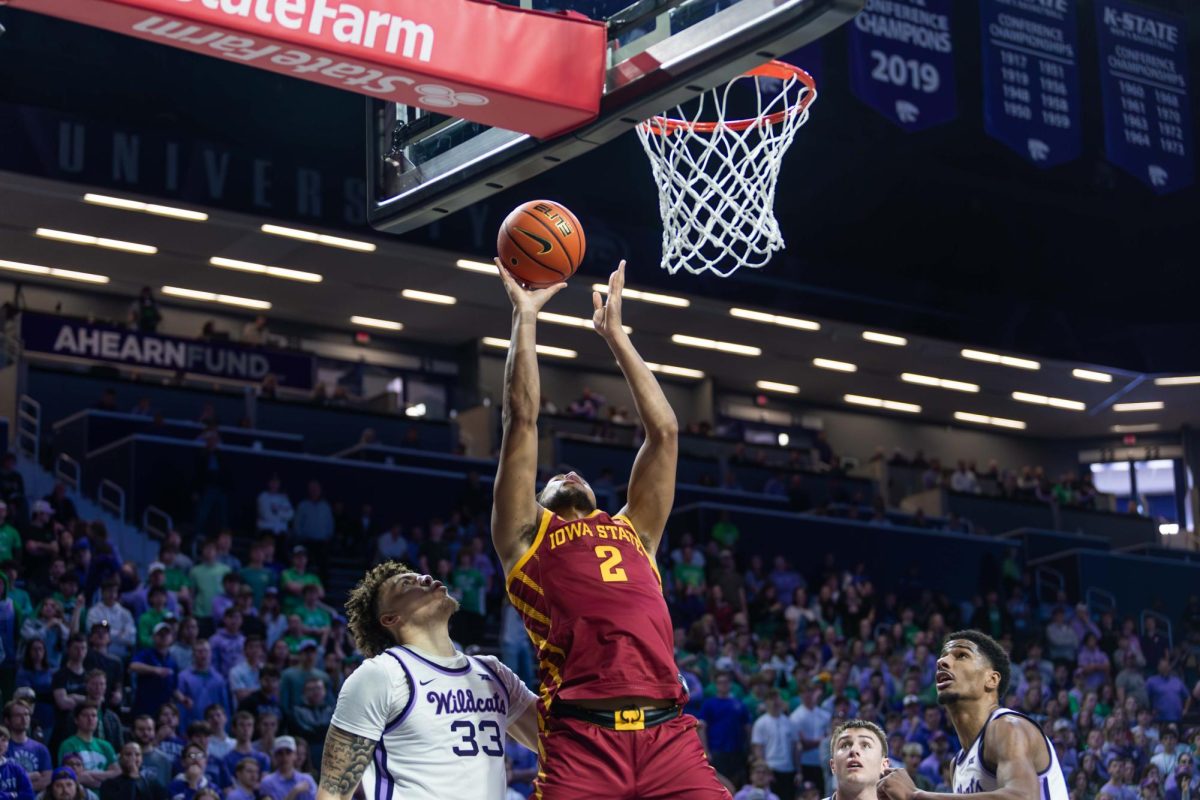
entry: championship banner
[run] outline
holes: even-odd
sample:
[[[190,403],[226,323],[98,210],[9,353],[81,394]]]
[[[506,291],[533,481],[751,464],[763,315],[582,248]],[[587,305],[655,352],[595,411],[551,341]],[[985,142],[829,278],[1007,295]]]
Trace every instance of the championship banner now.
[[[20,330],[25,352],[64,356],[136,367],[155,368],[256,383],[269,374],[275,375],[282,387],[307,390],[313,387],[314,359],[308,355],[232,343],[204,341],[140,332],[63,316],[24,311],[20,315]]]
[[[1188,80],[1185,19],[1169,13],[1117,0],[1097,0],[1096,8],[1107,156],[1112,163],[1144,182],[1155,192],[1163,195],[1192,185],[1194,177],[1193,135]]]
[[[981,0],[982,54],[985,128],[988,134],[1036,165],[1044,168],[1075,160],[1082,152],[1081,96],[1078,62],[1078,32],[1075,6],[1078,0]]]
[[[852,22],[849,33],[852,88],[860,100],[907,131],[914,132],[952,121],[957,115],[953,50],[951,34],[951,8],[954,0],[868,0],[866,7]]]
[[[604,85],[607,41],[605,24],[579,15],[535,11],[483,0],[448,2],[414,0],[9,0],[9,5],[229,61],[542,138],[557,136],[597,118]]]

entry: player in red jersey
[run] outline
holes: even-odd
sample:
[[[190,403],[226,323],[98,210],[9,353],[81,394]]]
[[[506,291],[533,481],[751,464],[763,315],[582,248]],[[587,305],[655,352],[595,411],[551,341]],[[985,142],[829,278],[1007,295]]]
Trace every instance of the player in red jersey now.
[[[534,344],[537,313],[565,284],[534,290],[524,289],[501,265],[499,271],[514,308],[513,325],[506,367],[502,443],[494,490],[492,537],[506,573],[509,598],[522,616],[537,653],[539,676],[539,773],[534,786],[538,800],[659,800],[666,797],[711,800],[730,797],[705,757],[694,717],[682,714],[687,695],[673,656],[673,630],[655,557],[673,502],[678,451],[677,420],[656,380],[620,325],[624,261],[610,277],[606,303],[594,292],[594,328],[608,344],[626,378],[646,434],[629,478],[626,506],[615,516],[597,509],[594,491],[576,472],[555,475],[537,495],[537,423],[541,390]]]

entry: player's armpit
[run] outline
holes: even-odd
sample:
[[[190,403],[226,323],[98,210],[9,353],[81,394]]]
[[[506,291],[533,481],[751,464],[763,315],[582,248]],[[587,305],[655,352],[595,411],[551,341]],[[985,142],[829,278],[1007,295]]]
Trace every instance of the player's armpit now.
[[[995,763],[997,782],[1001,788],[995,794],[999,796],[1018,798],[1041,797],[1038,770],[1049,766],[1049,755],[1048,746],[1043,736],[1033,723],[1014,715],[1005,715],[997,718],[989,724],[985,741],[985,762]]]
[[[347,800],[353,796],[367,765],[371,762],[378,742],[374,739],[356,735],[331,725],[328,730],[322,757],[321,778],[317,800]]]

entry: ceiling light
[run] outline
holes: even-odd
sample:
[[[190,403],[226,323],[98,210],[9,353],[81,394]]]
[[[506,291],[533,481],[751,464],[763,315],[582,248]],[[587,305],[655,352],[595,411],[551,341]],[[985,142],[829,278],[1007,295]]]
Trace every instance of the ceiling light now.
[[[78,244],[95,246],[127,252],[152,255],[158,252],[156,247],[148,245],[88,235],[43,228],[39,228],[34,232],[39,237]]]
[[[1158,386],[1168,386],[1189,385],[1200,384],[1200,375],[1192,376],[1174,376],[1158,378],[1154,379],[1154,384]]]
[[[1111,408],[1116,412],[1125,412],[1148,411],[1160,410],[1164,408],[1164,403],[1161,401],[1148,401],[1144,402],[1117,403]]]
[[[262,224],[261,232],[339,248],[362,252],[373,252],[378,248],[374,243],[333,236],[270,224]]]
[[[577,352],[570,349],[538,344],[535,349],[537,354],[565,358],[577,358]],[[484,345],[500,349],[508,350],[510,346],[510,340],[493,337],[483,337],[481,341]]]
[[[963,358],[972,360],[998,364],[1011,367],[1032,370],[1040,369],[1040,363],[1033,360],[1001,355],[988,352],[970,349],[962,349],[961,354]]]
[[[1078,379],[1102,383],[1111,383],[1113,380],[1113,376],[1107,373],[1096,371],[1076,368],[1072,370],[1072,376]]]
[[[690,300],[680,297],[651,292],[637,290],[626,287],[622,290],[622,298],[638,300],[645,302],[683,308],[690,306]],[[608,289],[607,284],[595,283],[592,287],[593,290],[607,295]]]
[[[1067,410],[1082,411],[1086,410],[1086,404],[1082,402],[1061,398],[1046,396],[1020,391],[1014,391],[1011,396],[1015,400],[1032,404],[1043,405]]]
[[[404,327],[402,323],[395,321],[379,319],[356,315],[350,318],[350,323],[361,326],[377,328],[395,331],[400,331]]]
[[[653,372],[669,375],[699,379],[705,378],[705,372],[695,369],[649,362],[646,362],[646,366]]]
[[[594,329],[594,321],[590,318],[577,317],[549,312],[542,311],[537,313],[537,319],[541,321],[573,327]],[[626,334],[632,333],[632,328],[626,325],[621,325]]]
[[[911,413],[920,413],[922,409],[921,405],[852,394],[846,394],[843,399],[846,403],[857,405]]]
[[[1180,527],[1178,523],[1161,523],[1159,526],[1159,533],[1162,535],[1176,535],[1179,533]]]
[[[464,259],[460,259],[456,261],[456,266],[461,269],[485,274],[498,275],[498,267],[493,263],[481,262]]]
[[[744,319],[791,328],[812,331],[819,331],[821,327],[819,323],[814,321],[739,308],[730,308],[730,315],[734,317]]]
[[[970,393],[977,393],[981,390],[977,384],[906,372],[901,374],[901,378],[904,382]]]
[[[1022,430],[1026,428],[1026,424],[1024,421],[1008,419],[966,412],[954,412],[954,418],[961,421],[990,425],[1007,428]]]
[[[672,342],[681,345],[724,352],[746,356],[761,356],[761,349],[757,347],[680,334],[674,334],[671,338]]]
[[[908,342],[907,338],[899,336],[870,331],[863,331],[861,335],[862,339],[876,343],[894,346],[906,346]]]
[[[39,275],[81,282],[100,284],[106,284],[110,282],[109,276],[64,269],[55,268],[0,259],[0,270]]]
[[[317,283],[323,281],[323,276],[319,274],[243,261],[221,257],[211,257],[208,262],[213,266],[228,269],[265,275],[277,278],[312,283]]]
[[[1111,426],[1110,430],[1115,433],[1128,433],[1151,432],[1161,430],[1161,425],[1157,423],[1146,423],[1144,424],[1116,424]]]
[[[206,213],[145,202],[90,193],[86,193],[83,198],[85,202],[115,208],[146,213],[191,221],[207,221],[209,217]]]
[[[266,301],[210,292],[171,286],[163,286],[161,290],[165,295],[195,300],[263,310],[269,309],[272,307],[270,302]]]
[[[799,394],[800,388],[796,385],[766,380],[760,380],[756,382],[756,387],[763,390],[787,394]]]
[[[425,416],[427,410],[425,403],[417,403],[417,404],[410,406],[405,409],[405,415],[409,417],[417,418]]]
[[[857,366],[852,363],[823,358],[814,358],[812,362],[814,366],[825,369],[844,372],[857,372]]]
[[[788,446],[790,439],[789,433],[784,432],[780,432],[777,437],[777,441],[779,446],[784,447]]]
[[[403,298],[415,301],[443,305],[453,305],[457,303],[457,299],[453,296],[442,294],[410,289],[405,289],[400,293]]]

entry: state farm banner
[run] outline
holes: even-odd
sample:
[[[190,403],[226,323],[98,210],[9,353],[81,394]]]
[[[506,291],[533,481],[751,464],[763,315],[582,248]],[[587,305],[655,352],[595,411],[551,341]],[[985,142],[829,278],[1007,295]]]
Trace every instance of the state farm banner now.
[[[19,320],[24,351],[113,363],[129,367],[147,367],[249,382],[259,382],[268,374],[274,374],[282,386],[298,389],[311,389],[313,385],[314,359],[309,355],[226,342],[204,341],[140,332],[68,317],[24,311]]]
[[[597,117],[605,76],[606,25],[575,14],[532,11],[482,0],[10,0],[12,6],[391,101],[544,138],[556,137]]]
[[[952,0],[868,0],[866,7],[851,23],[849,37],[852,86],[854,92],[864,103],[909,132],[919,131],[953,120],[957,115],[951,19]]]
[[[1078,54],[1077,0],[981,0],[982,49],[985,128],[988,134],[1039,167],[1048,167],[1072,161],[1080,156],[1082,149],[1081,105]]]
[[[1117,0],[1096,0],[1100,68],[1108,160],[1148,185],[1154,191],[1162,195],[1190,186],[1194,179],[1193,135],[1184,18],[1163,11]]]

